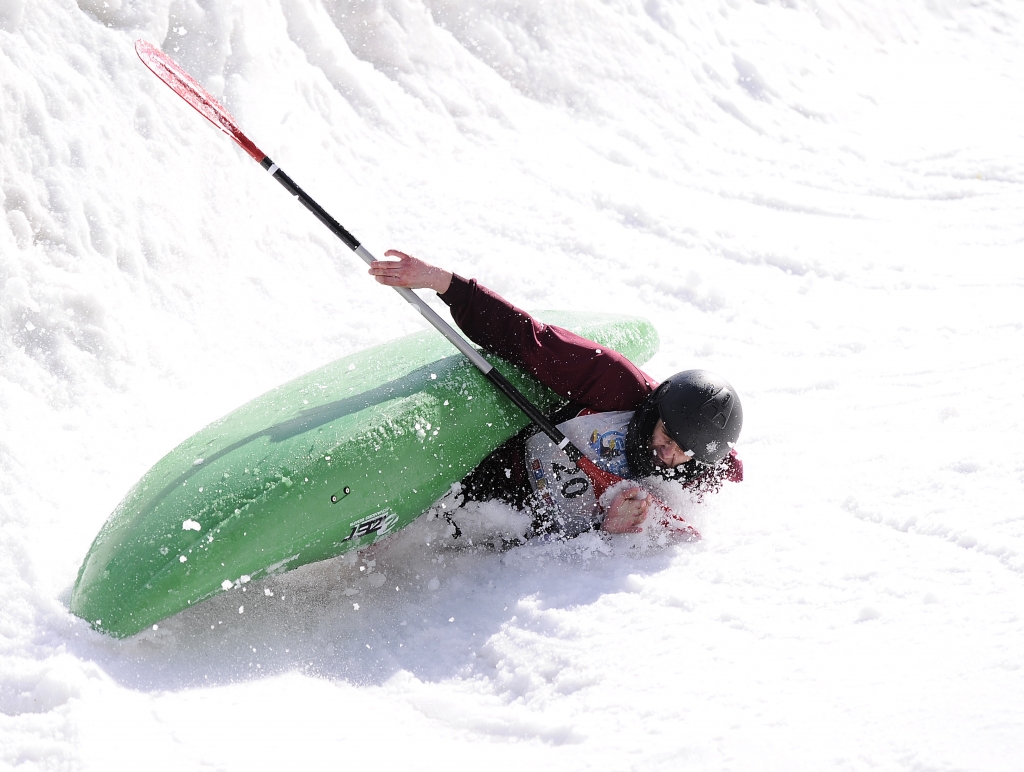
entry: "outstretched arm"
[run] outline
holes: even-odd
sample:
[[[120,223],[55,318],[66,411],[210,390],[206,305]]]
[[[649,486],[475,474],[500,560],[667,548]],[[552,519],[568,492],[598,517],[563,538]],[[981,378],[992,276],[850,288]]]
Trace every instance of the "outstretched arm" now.
[[[375,261],[369,270],[378,282],[392,286],[434,289],[450,307],[454,321],[470,339],[492,352],[522,366],[541,382],[563,397],[598,411],[634,410],[657,384],[621,354],[555,325],[543,324],[475,281],[465,279],[396,250],[389,250],[385,255],[400,258],[394,261]]]

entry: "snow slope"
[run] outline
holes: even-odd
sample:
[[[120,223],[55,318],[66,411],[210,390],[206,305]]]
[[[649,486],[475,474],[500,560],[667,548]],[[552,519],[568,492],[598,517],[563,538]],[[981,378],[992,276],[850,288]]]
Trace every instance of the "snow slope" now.
[[[0,767],[23,769],[281,769],[332,765],[630,770],[1017,770],[1024,755],[1024,320],[1024,88],[1024,12],[1016,2],[837,0],[561,0],[338,0],[0,0]],[[337,357],[420,328],[422,322],[258,168],[140,66],[132,46],[140,36],[172,53],[229,107],[252,138],[375,253],[396,246],[478,278],[522,305],[638,312],[657,322],[664,347],[647,369],[658,378],[695,365],[721,372],[742,392],[747,423],[741,443],[748,479],[701,506],[682,502],[703,527],[703,543],[658,547],[651,535],[528,545],[503,554],[452,547],[439,522],[425,519],[365,556],[322,563],[227,593],[126,642],[102,637],[66,611],[69,589],[90,542],[122,495],[155,460],[195,430],[266,389]],[[515,514],[485,507],[480,528],[499,527]]]

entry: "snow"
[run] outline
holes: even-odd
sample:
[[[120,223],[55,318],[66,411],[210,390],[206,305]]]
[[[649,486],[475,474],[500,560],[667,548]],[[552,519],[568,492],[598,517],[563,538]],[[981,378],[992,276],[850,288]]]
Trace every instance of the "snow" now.
[[[5,0],[0,8],[0,768],[33,769],[306,769],[333,763],[428,769],[1017,770],[1024,755],[1024,402],[1024,268],[1024,104],[1021,6],[1001,0],[713,2],[541,0],[208,0]],[[515,531],[517,513],[482,507],[474,548],[452,541],[445,521],[429,515],[372,550],[250,582],[225,579],[228,591],[124,642],[106,638],[66,611],[79,562],[115,504],[160,456],[195,430],[263,391],[335,358],[422,328],[422,321],[239,150],[156,80],[133,53],[140,36],[170,52],[230,109],[251,138],[376,254],[395,246],[473,276],[525,307],[613,310],[650,317],[663,337],[652,375],[706,366],[739,388],[747,422],[739,444],[747,479],[700,504],[679,500],[705,536],[698,544],[660,544],[656,534],[529,544],[501,553],[478,548],[488,529]]]

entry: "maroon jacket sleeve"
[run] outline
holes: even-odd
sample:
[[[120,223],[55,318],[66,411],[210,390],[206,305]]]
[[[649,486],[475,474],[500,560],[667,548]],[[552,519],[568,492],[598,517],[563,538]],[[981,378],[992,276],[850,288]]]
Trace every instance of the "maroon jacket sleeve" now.
[[[631,363],[625,356],[557,326],[543,324],[475,281],[455,275],[448,290],[439,296],[450,307],[454,321],[471,340],[488,350],[523,367],[541,382],[563,397],[597,411],[635,410],[658,384]]]

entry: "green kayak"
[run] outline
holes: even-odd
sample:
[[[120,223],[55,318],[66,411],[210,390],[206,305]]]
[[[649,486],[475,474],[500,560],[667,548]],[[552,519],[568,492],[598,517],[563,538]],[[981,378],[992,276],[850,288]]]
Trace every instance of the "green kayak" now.
[[[409,524],[500,444],[524,427],[528,420],[439,334],[431,329],[338,360],[264,394],[196,433],[158,462],[127,494],[98,534],[81,567],[70,602],[70,610],[104,633],[123,638],[239,583],[364,547]],[[658,337],[650,322],[634,317],[550,312],[539,315],[642,363],[657,351]],[[564,401],[517,368],[495,358],[494,365],[546,413],[558,408]]]

